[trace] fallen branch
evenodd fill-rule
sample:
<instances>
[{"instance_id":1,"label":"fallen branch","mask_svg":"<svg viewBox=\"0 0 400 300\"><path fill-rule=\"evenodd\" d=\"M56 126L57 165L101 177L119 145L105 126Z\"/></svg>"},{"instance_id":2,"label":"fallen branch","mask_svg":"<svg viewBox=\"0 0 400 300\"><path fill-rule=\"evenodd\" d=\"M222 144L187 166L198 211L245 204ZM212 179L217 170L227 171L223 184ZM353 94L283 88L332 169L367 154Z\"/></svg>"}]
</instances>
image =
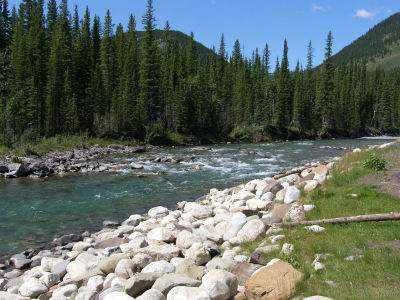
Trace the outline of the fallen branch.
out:
<instances>
[{"instance_id":1,"label":"fallen branch","mask_svg":"<svg viewBox=\"0 0 400 300\"><path fill-rule=\"evenodd\" d=\"M400 213L390 213L386 214L378 214L364 215L347 217L328 219L315 220L309 221L294 222L280 223L275 224L280 225L292 227L294 226L305 225L330 224L344 224L358 222L374 222L394 220L400 220Z\"/></svg>"},{"instance_id":2,"label":"fallen branch","mask_svg":"<svg viewBox=\"0 0 400 300\"><path fill-rule=\"evenodd\" d=\"M273 177L276 180L280 179L287 176L295 174L299 174L305 170L316 167L320 164L312 164L312 165L299 168L298 168L294 170L287 171L275 174Z\"/></svg>"}]
</instances>

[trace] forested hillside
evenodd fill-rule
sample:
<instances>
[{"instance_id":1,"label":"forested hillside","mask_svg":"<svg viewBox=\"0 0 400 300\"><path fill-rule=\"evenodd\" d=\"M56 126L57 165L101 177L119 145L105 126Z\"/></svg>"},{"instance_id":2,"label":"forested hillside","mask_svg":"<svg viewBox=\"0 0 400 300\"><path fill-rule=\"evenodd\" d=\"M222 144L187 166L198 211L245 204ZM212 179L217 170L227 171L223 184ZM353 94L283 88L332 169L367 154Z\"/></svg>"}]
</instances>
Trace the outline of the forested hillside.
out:
<instances>
[{"instance_id":1,"label":"forested hillside","mask_svg":"<svg viewBox=\"0 0 400 300\"><path fill-rule=\"evenodd\" d=\"M387 70L393 69L400 66L400 13L396 13L390 17L375 26L365 34L333 56L333 60L336 65L349 62L352 56L357 62L361 62L363 59L367 60L368 66L371 69L380 66Z\"/></svg>"},{"instance_id":2,"label":"forested hillside","mask_svg":"<svg viewBox=\"0 0 400 300\"><path fill-rule=\"evenodd\" d=\"M177 42L183 50L186 50L188 46L191 39L191 37L179 31L174 30L170 30L169 35L170 39ZM195 47L196 52L196 56L199 56L202 60L206 60L207 55L211 54L211 50L200 43L194 40L193 42ZM164 31L162 30L157 30L157 28L154 32L154 36L158 41L159 48L164 48L165 44L164 43ZM137 36L139 44L141 45L142 39L143 39L144 31L137 31Z\"/></svg>"},{"instance_id":3,"label":"forested hillside","mask_svg":"<svg viewBox=\"0 0 400 300\"><path fill-rule=\"evenodd\" d=\"M379 69L367 73L366 62L354 59L335 67L332 55L332 34L327 37L325 60L321 68L313 69L313 49L309 41L307 66L298 65L291 73L287 56L289 49L285 39L282 60L270 61L268 43L262 51L256 49L251 57L243 57L240 41L236 41L232 52L228 54L223 36L218 50L206 51L194 40L193 33L186 44L178 34L171 32L168 22L161 33L155 30L153 0L148 0L148 9L141 21L145 28L143 34L136 31L137 20L131 15L129 24L114 26L109 11L103 22L96 16L92 17L88 8L83 17L79 17L77 7L71 14L65 0L58 6L56 0L48 0L45 12L43 0L23 0L17 9L8 10L7 0L0 0L1 9L0 28L0 143L10 147L22 137L26 140L36 141L45 136L85 134L92 136L118 138L143 142L157 143L226 141L238 139L255 141L304 137L357 136L370 131L397 132L399 125L400 71L385 72Z\"/></svg>"}]
</instances>

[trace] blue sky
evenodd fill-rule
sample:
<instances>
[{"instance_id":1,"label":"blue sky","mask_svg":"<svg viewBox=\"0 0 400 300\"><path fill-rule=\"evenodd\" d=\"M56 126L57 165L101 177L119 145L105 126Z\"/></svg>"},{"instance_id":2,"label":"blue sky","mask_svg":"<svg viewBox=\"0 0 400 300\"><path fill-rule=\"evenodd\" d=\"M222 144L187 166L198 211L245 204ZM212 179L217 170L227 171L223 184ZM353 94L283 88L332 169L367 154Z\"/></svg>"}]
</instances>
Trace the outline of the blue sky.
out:
<instances>
[{"instance_id":1,"label":"blue sky","mask_svg":"<svg viewBox=\"0 0 400 300\"><path fill-rule=\"evenodd\" d=\"M270 47L273 68L277 56L281 56L284 38L288 39L290 65L293 69L298 59L304 65L306 58L306 47L309 40L313 43L316 65L322 61L324 53L325 40L329 30L333 32L335 53L367 31L376 24L392 14L400 11L400 0L394 0L249 0L154 0L158 28L163 28L168 19L172 28L188 34L194 32L195 39L211 49L214 44L218 50L221 34L224 33L228 52L231 52L234 41L238 38L244 48L244 54L249 57L254 49L259 48L261 52L267 42ZM140 21L146 6L146 0L117 0L113 1L93 0L69 0L70 10L77 4L82 15L87 4L93 17L94 13L103 19L108 7L110 9L114 24L122 23L125 27L130 13L134 14L139 22L138 30L142 28ZM21 3L16 0L9 0L11 5Z\"/></svg>"}]
</instances>

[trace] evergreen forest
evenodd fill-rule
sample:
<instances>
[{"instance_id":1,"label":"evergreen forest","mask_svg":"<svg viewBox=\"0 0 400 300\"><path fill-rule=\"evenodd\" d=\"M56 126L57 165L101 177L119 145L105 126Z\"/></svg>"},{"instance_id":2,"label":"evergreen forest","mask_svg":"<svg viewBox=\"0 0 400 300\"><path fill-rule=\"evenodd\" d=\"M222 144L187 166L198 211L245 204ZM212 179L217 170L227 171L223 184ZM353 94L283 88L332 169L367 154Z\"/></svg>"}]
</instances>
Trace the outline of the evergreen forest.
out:
<instances>
[{"instance_id":1,"label":"evergreen forest","mask_svg":"<svg viewBox=\"0 0 400 300\"><path fill-rule=\"evenodd\" d=\"M48 0L45 6L44 0L22 0L18 8L9 8L7 0L0 0L0 144L11 146L22 137L30 141L37 141L41 138L60 135L69 136L83 134L96 137L120 139L144 143L165 144L205 143L219 141L265 141L281 139L353 137L374 133L397 133L400 127L400 70L385 71L379 67L372 71L366 68L367 61L358 57L335 65L332 56L333 37L331 31L327 34L325 60L321 66L313 67L313 48L311 42L304 41L308 55L306 66L298 64L288 65L288 41L284 40L282 57L278 59L271 58L268 43L263 50L256 49L250 57L244 57L239 39L231 52L226 48L223 34L218 49L205 50L194 39L193 33L184 42L176 37L168 22L162 31L156 30L153 1L148 0L146 14L138 21L132 14L127 25L114 25L109 10L104 20L92 15L87 7L84 16L79 16L77 8L70 11L65 0L58 4L56 0ZM144 25L144 32L138 32L136 28L139 21Z\"/></svg>"}]
</instances>

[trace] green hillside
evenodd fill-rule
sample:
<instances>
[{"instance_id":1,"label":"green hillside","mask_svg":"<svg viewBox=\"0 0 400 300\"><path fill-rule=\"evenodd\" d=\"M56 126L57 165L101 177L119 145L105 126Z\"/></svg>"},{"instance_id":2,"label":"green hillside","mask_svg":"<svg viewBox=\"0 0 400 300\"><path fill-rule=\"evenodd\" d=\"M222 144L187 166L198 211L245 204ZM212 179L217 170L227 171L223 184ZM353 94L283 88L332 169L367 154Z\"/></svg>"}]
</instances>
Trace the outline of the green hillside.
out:
<instances>
[{"instance_id":1,"label":"green hillside","mask_svg":"<svg viewBox=\"0 0 400 300\"><path fill-rule=\"evenodd\" d=\"M336 65L349 62L352 56L353 56L356 61L361 61L362 59L366 59L368 63L368 68L372 69L380 65L384 70L389 70L400 66L400 13L396 13L372 28L365 34L333 56L333 60Z\"/></svg>"},{"instance_id":2,"label":"green hillside","mask_svg":"<svg viewBox=\"0 0 400 300\"><path fill-rule=\"evenodd\" d=\"M175 40L185 49L187 46L190 39L190 36L187 35L179 31L172 30L170 31L171 41ZM198 55L204 59L211 51L210 49L206 47L202 44L196 41L195 40L195 44ZM159 42L161 49L162 47L163 31L161 30L155 30L155 35ZM139 41L141 42L143 35L144 31L138 31L137 34Z\"/></svg>"}]
</instances>

